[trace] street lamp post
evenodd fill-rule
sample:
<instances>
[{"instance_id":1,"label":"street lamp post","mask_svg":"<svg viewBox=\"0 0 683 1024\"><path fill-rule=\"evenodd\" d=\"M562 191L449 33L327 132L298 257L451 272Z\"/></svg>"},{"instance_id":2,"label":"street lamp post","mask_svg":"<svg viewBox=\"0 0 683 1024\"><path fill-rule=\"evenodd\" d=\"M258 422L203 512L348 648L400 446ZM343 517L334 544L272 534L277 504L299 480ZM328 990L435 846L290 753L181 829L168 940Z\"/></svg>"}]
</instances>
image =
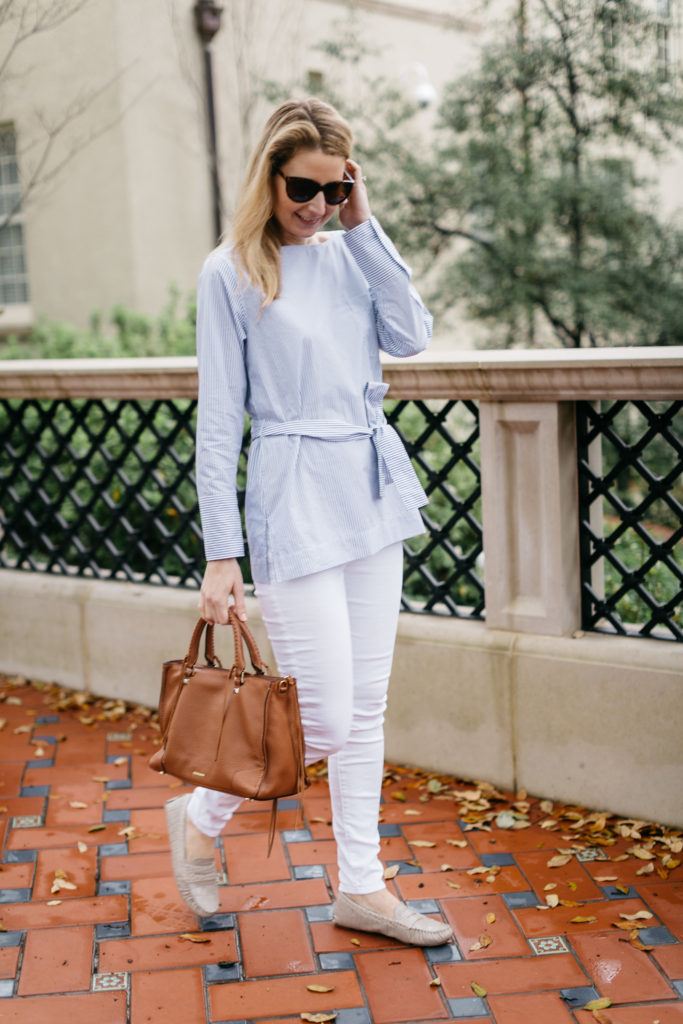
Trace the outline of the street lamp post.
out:
<instances>
[{"instance_id":1,"label":"street lamp post","mask_svg":"<svg viewBox=\"0 0 683 1024\"><path fill-rule=\"evenodd\" d=\"M208 121L208 140L212 189L214 232L216 242L220 239L222 232L222 200L218 164L212 60L212 42L221 25L223 7L209 0L197 0L194 7L195 22L196 28L202 42L206 85L206 98Z\"/></svg>"}]
</instances>

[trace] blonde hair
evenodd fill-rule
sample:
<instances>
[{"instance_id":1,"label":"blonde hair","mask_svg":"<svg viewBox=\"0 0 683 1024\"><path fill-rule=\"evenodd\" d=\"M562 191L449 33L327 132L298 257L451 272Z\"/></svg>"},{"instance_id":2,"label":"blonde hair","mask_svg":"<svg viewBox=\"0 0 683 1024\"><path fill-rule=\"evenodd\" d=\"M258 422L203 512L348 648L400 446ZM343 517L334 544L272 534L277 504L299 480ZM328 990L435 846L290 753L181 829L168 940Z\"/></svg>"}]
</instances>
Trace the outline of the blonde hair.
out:
<instances>
[{"instance_id":1,"label":"blonde hair","mask_svg":"<svg viewBox=\"0 0 683 1024\"><path fill-rule=\"evenodd\" d=\"M279 297L281 288L280 229L272 209L272 181L277 171L300 150L320 150L327 154L348 158L351 152L352 136L348 124L332 106L314 97L300 101L289 101L281 105L270 117L251 157L233 221L232 239L238 268L262 294L262 308Z\"/></svg>"}]
</instances>

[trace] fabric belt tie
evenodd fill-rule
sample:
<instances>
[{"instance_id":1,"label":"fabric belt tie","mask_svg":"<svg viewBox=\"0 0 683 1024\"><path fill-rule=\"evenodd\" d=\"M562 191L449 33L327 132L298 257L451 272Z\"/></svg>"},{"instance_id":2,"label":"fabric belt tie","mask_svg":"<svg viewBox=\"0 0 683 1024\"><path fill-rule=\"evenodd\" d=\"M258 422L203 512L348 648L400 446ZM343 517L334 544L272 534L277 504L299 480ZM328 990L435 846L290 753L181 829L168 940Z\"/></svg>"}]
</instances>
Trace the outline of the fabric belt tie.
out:
<instances>
[{"instance_id":1,"label":"fabric belt tie","mask_svg":"<svg viewBox=\"0 0 683 1024\"><path fill-rule=\"evenodd\" d=\"M307 436L329 441L342 441L365 437L372 439L376 456L380 498L384 496L386 484L393 482L405 505L411 509L423 504L424 496L407 454L397 433L387 422L382 407L382 401L390 385L380 382L369 382L365 385L364 398L368 425L351 424L341 421L320 419L281 421L271 421L261 420L252 422L252 439L256 441L266 437L292 435Z\"/></svg>"}]
</instances>

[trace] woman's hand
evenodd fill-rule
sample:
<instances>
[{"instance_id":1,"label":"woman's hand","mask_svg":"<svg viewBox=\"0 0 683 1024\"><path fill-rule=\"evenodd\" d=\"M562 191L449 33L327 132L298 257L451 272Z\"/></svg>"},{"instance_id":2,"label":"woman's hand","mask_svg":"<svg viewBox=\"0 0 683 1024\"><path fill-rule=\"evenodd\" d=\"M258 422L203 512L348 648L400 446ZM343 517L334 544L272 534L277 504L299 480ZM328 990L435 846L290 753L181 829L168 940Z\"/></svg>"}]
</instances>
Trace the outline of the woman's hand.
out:
<instances>
[{"instance_id":1,"label":"woman's hand","mask_svg":"<svg viewBox=\"0 0 683 1024\"><path fill-rule=\"evenodd\" d=\"M199 608L201 617L210 624L228 624L229 599L232 595L236 613L241 621L246 621L247 617L244 599L244 589L243 578L237 558L208 561L200 591Z\"/></svg>"},{"instance_id":2,"label":"woman's hand","mask_svg":"<svg viewBox=\"0 0 683 1024\"><path fill-rule=\"evenodd\" d=\"M360 165L349 158L346 164L346 170L349 175L354 178L355 183L350 195L339 208L339 217L342 225L346 230L350 230L370 219L371 213L368 196Z\"/></svg>"}]
</instances>

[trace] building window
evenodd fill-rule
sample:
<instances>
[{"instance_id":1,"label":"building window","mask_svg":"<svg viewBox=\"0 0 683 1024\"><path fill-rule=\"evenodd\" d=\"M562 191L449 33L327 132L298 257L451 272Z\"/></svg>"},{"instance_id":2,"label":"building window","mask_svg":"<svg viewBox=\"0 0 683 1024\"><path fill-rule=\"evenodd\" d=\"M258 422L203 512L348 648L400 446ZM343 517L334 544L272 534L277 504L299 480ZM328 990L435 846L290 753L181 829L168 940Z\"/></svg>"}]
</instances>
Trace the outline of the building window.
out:
<instances>
[{"instance_id":1,"label":"building window","mask_svg":"<svg viewBox=\"0 0 683 1024\"><path fill-rule=\"evenodd\" d=\"M657 69L659 76L662 80L668 80L671 72L673 15L672 8L672 0L657 0Z\"/></svg>"},{"instance_id":2,"label":"building window","mask_svg":"<svg viewBox=\"0 0 683 1024\"><path fill-rule=\"evenodd\" d=\"M28 280L25 256L23 221L21 206L21 189L16 150L16 139L14 129L11 125L0 125L0 304L19 304L28 302Z\"/></svg>"}]
</instances>

